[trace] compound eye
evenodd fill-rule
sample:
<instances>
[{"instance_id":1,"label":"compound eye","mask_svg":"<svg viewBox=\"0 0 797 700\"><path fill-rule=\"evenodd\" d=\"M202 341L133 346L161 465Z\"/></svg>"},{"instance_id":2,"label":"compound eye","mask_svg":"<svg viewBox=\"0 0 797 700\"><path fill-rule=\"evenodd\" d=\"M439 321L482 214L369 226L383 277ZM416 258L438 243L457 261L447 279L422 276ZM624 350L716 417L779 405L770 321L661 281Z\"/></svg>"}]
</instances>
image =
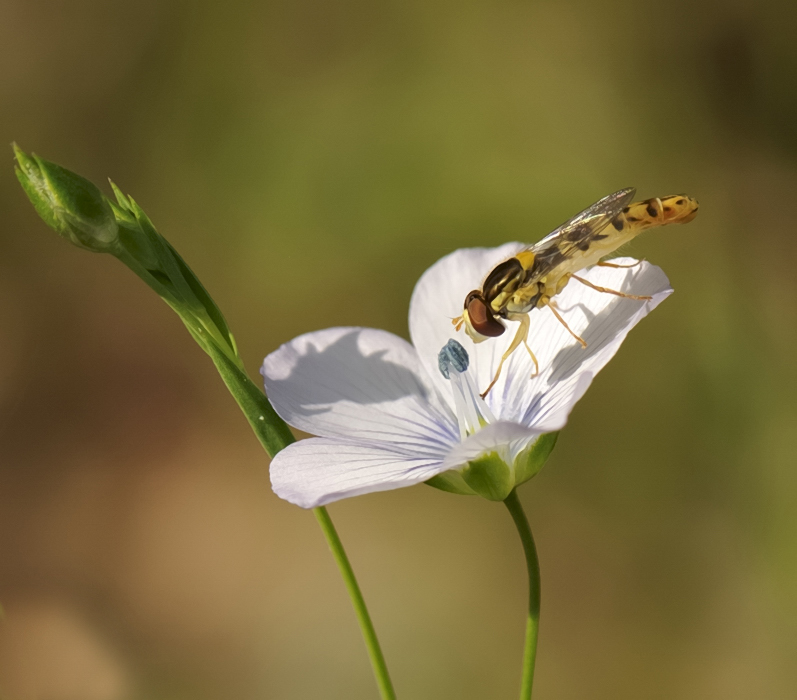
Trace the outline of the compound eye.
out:
<instances>
[{"instance_id":1,"label":"compound eye","mask_svg":"<svg viewBox=\"0 0 797 700\"><path fill-rule=\"evenodd\" d=\"M496 337L502 335L506 330L504 325L497 320L481 294L481 293L474 291L467 296L465 303L465 308L471 325L475 331L483 336L490 337Z\"/></svg>"}]
</instances>

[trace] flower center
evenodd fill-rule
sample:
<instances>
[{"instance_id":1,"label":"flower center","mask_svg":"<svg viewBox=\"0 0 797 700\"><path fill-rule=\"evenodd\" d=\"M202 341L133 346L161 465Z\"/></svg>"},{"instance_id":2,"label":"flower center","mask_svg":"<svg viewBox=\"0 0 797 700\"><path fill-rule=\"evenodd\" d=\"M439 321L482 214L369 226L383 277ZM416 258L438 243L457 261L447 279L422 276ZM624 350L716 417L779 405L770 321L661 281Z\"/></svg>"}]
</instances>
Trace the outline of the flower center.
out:
<instances>
[{"instance_id":1,"label":"flower center","mask_svg":"<svg viewBox=\"0 0 797 700\"><path fill-rule=\"evenodd\" d=\"M457 341L452 339L443 347L438 355L438 365L443 376L451 382L455 408L461 439L468 437L489 423L494 422L495 418L477 391L472 379L467 372L469 364L469 357L463 346Z\"/></svg>"}]
</instances>

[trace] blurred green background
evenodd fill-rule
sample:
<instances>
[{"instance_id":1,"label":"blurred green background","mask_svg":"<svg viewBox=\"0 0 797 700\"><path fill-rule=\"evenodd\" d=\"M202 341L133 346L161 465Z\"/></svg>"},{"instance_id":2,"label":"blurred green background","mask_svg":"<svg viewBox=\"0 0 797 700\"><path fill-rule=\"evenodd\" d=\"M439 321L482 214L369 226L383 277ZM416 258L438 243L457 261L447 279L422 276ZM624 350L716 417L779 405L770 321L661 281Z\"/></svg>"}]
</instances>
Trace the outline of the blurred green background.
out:
<instances>
[{"instance_id":1,"label":"blurred green background","mask_svg":"<svg viewBox=\"0 0 797 700\"><path fill-rule=\"evenodd\" d=\"M543 563L543 611L535 699L788 699L797 693L797 468L795 206L797 187L797 13L793 2L740 0L371 2L302 0L211 2L0 1L0 141L14 141L101 184L108 175L135 197L195 270L226 314L253 377L264 355L301 332L336 325L376 326L407 336L407 304L415 281L432 262L455 248L537 238L606 193L634 184L643 198L686 191L702 202L693 224L649 233L627 251L663 266L677 293L637 328L576 409L545 470L522 490ZM376 690L348 598L312 515L277 499L269 489L266 458L208 361L169 309L118 262L72 248L41 223L13 177L10 147L0 177L0 408L0 696L5 700L280 700L376 698ZM420 487L348 500L330 507L364 589L402 700L514 698L518 689L526 586L520 545L503 506Z\"/></svg>"}]
</instances>

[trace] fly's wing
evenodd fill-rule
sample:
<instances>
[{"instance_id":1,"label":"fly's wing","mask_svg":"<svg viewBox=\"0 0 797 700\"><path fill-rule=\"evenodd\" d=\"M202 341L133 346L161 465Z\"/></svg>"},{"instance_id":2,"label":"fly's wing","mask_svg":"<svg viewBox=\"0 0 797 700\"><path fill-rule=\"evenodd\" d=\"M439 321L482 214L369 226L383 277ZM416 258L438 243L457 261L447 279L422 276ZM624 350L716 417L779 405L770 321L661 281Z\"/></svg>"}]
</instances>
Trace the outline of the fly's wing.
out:
<instances>
[{"instance_id":1,"label":"fly's wing","mask_svg":"<svg viewBox=\"0 0 797 700\"><path fill-rule=\"evenodd\" d=\"M542 239L525 249L535 254L534 273L535 277L543 276L559 264L568 258L570 253L588 246L591 241L631 202L636 192L635 188L625 188L603 198L569 220Z\"/></svg>"}]
</instances>

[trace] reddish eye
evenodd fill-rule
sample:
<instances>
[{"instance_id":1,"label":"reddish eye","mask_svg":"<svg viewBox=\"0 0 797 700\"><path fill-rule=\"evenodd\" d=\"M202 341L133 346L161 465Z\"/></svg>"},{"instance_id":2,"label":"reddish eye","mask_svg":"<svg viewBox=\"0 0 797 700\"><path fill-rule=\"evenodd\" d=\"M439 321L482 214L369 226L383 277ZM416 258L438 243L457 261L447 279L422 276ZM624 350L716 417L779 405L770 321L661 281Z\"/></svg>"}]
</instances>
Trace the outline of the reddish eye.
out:
<instances>
[{"instance_id":1,"label":"reddish eye","mask_svg":"<svg viewBox=\"0 0 797 700\"><path fill-rule=\"evenodd\" d=\"M496 319L479 291L472 291L466 299L465 306L471 325L476 332L487 337L496 337L502 335L505 330L505 326Z\"/></svg>"}]
</instances>

